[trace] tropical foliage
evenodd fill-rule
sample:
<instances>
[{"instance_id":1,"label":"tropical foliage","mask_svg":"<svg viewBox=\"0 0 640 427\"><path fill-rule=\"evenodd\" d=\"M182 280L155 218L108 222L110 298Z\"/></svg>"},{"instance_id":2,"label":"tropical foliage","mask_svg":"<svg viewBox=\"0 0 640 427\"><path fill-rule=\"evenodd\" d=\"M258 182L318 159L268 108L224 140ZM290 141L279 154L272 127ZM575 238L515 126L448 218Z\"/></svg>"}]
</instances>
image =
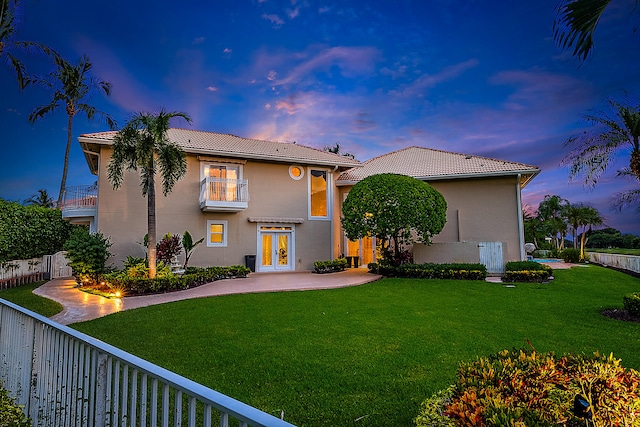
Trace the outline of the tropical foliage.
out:
<instances>
[{"instance_id":1,"label":"tropical foliage","mask_svg":"<svg viewBox=\"0 0 640 427\"><path fill-rule=\"evenodd\" d=\"M573 248L580 248L581 257L584 261L584 251L590 236L596 229L604 224L605 220L596 209L583 203L572 203L555 195L546 195L535 212L528 211L524 218L525 230L525 239L529 242L533 242L538 249L552 249L563 250L565 245L565 239L570 232L573 236ZM550 244L546 243L548 238Z\"/></svg>"},{"instance_id":2,"label":"tropical foliage","mask_svg":"<svg viewBox=\"0 0 640 427\"><path fill-rule=\"evenodd\" d=\"M37 206L25 206L21 204L0 199L0 263L12 260L34 258L49 254L53 254L61 250L73 227L68 221L62 220L61 211Z\"/></svg>"},{"instance_id":3,"label":"tropical foliage","mask_svg":"<svg viewBox=\"0 0 640 427\"><path fill-rule=\"evenodd\" d=\"M68 240L64 243L64 248L67 252L67 256L70 261L68 266L72 267L74 274L82 283L88 280L94 283L99 281L100 276L107 272L107 261L111 254L109 250L111 243L109 239L100 233L90 233L85 227L76 227Z\"/></svg>"},{"instance_id":4,"label":"tropical foliage","mask_svg":"<svg viewBox=\"0 0 640 427\"><path fill-rule=\"evenodd\" d=\"M383 252L387 258L400 259L403 245L418 242L429 244L432 237L438 234L445 226L447 204L443 196L427 183L408 176L393 174L380 174L367 177L353 186L343 204L341 222L347 236L352 241L368 236L375 236L381 243Z\"/></svg>"},{"instance_id":5,"label":"tropical foliage","mask_svg":"<svg viewBox=\"0 0 640 427\"><path fill-rule=\"evenodd\" d=\"M181 243L185 251L185 259L184 266L185 270L188 265L191 256L196 247L204 241L204 237L194 242L192 237L189 231L184 231Z\"/></svg>"},{"instance_id":6,"label":"tropical foliage","mask_svg":"<svg viewBox=\"0 0 640 427\"><path fill-rule=\"evenodd\" d=\"M17 40L16 36L17 30L16 12L19 6L19 0L0 0L0 58L9 64L15 71L19 87L22 89L28 84L27 77L27 73L23 62L15 55L16 51L24 51L28 52L34 50L41 52L51 57L57 57L58 55L54 50L41 43L30 41Z\"/></svg>"},{"instance_id":7,"label":"tropical foliage","mask_svg":"<svg viewBox=\"0 0 640 427\"><path fill-rule=\"evenodd\" d=\"M150 277L154 278L156 274L156 205L155 180L156 170L160 170L163 192L165 196L171 191L176 182L184 176L187 168L186 155L179 147L168 139L169 122L173 118L181 118L190 123L190 117L184 112L168 112L161 110L158 114L146 113L137 113L114 138L113 153L107 168L108 178L114 189L118 189L122 185L125 170L132 170L140 172L142 195L147 197L148 253L148 261L150 272Z\"/></svg>"},{"instance_id":8,"label":"tropical foliage","mask_svg":"<svg viewBox=\"0 0 640 427\"><path fill-rule=\"evenodd\" d=\"M572 55L583 61L587 58L594 46L593 40L593 36L597 26L604 12L611 2L611 0L559 0L557 7L556 16L553 27L553 31L554 39L562 49L573 48ZM637 11L639 0L635 0L635 6L631 11L632 13Z\"/></svg>"},{"instance_id":9,"label":"tropical foliage","mask_svg":"<svg viewBox=\"0 0 640 427\"><path fill-rule=\"evenodd\" d=\"M29 121L32 123L60 109L64 109L67 115L67 137L63 169L57 205L61 205L67 178L69 158L73 133L73 122L76 115L83 114L91 121L95 116L103 118L112 129L116 127L116 122L110 115L98 110L87 102L94 92L103 92L106 96L110 94L111 84L91 76L92 65L88 58L83 55L76 64L72 64L63 58L57 55L53 57L55 69L46 76L31 76L26 79L27 84L34 84L42 86L51 92L51 100L48 104L37 106L29 116Z\"/></svg>"},{"instance_id":10,"label":"tropical foliage","mask_svg":"<svg viewBox=\"0 0 640 427\"><path fill-rule=\"evenodd\" d=\"M603 356L596 354L592 356L574 355L557 356L553 353L541 353L529 350L505 350L495 355L480 358L470 363L464 363L457 372L458 380L456 384L426 400L416 421L418 427L435 425L450 426L565 426L584 425L584 418L589 420L587 425L600 427L637 425L640 420L640 397L638 393L640 374L632 369L626 370L613 355Z\"/></svg>"},{"instance_id":11,"label":"tropical foliage","mask_svg":"<svg viewBox=\"0 0 640 427\"><path fill-rule=\"evenodd\" d=\"M45 207L46 208L51 208L55 206L53 200L45 189L39 189L37 194L32 195L32 196L24 201L25 205Z\"/></svg>"},{"instance_id":12,"label":"tropical foliage","mask_svg":"<svg viewBox=\"0 0 640 427\"><path fill-rule=\"evenodd\" d=\"M635 183L640 183L640 104L634 104L627 99L622 103L609 99L610 112L599 111L582 116L586 122L594 126L593 131L580 133L571 137L565 142L566 146L573 147L569 154L563 159L562 163L570 167L570 178L581 177L587 186L593 187L621 153L625 155L630 152L629 167L618 170L616 175L633 179ZM613 199L613 205L619 209L640 202L640 189L616 194Z\"/></svg>"}]
</instances>

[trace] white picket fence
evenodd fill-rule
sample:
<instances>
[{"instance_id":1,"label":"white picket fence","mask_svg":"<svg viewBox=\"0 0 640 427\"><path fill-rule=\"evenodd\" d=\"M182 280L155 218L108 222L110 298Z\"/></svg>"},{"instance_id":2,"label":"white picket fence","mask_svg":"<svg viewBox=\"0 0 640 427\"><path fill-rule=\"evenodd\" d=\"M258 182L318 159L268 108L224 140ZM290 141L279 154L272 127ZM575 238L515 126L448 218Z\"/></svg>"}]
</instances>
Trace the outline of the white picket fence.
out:
<instances>
[{"instance_id":1,"label":"white picket fence","mask_svg":"<svg viewBox=\"0 0 640 427\"><path fill-rule=\"evenodd\" d=\"M68 264L68 260L66 257L66 252L62 251L52 255L46 255L41 258L35 258L27 260L17 260L0 263L0 289L17 286L48 278L68 277L72 275L72 271Z\"/></svg>"},{"instance_id":2,"label":"white picket fence","mask_svg":"<svg viewBox=\"0 0 640 427\"><path fill-rule=\"evenodd\" d=\"M616 254L612 254L593 252L586 252L590 261L598 264L630 271L637 273L640 273L640 256L636 256Z\"/></svg>"}]
</instances>

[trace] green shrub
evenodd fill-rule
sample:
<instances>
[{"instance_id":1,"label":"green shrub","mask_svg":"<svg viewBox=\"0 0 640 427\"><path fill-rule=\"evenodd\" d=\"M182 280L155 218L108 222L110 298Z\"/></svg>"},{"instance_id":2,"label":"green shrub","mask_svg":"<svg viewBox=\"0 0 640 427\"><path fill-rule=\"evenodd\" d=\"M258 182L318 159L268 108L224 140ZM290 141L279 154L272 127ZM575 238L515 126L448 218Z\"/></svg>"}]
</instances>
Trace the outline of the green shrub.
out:
<instances>
[{"instance_id":1,"label":"green shrub","mask_svg":"<svg viewBox=\"0 0 640 427\"><path fill-rule=\"evenodd\" d=\"M417 419L443 414L445 419L438 425L443 425L448 417L456 425L479 426L554 426L585 425L573 413L574 400L578 395L589 402L593 419L589 425L600 427L609 426L636 426L640 424L640 374L633 369L627 370L612 356L600 356L566 355L558 358L552 353L539 353L535 351L505 350L498 354L478 359L474 362L462 364L458 371L458 380L450 394L447 390L426 400ZM417 424L423 426L431 424Z\"/></svg>"},{"instance_id":2,"label":"green shrub","mask_svg":"<svg viewBox=\"0 0 640 427\"><path fill-rule=\"evenodd\" d=\"M547 265L533 261L513 261L507 263L505 267L505 272L502 276L502 282L526 282L541 283L547 281L554 271Z\"/></svg>"},{"instance_id":3,"label":"green shrub","mask_svg":"<svg viewBox=\"0 0 640 427\"><path fill-rule=\"evenodd\" d=\"M446 279L469 280L484 280L487 276L487 269L483 264L475 263L460 263L438 264L433 263L417 264L404 264L396 266L388 262L382 261L379 263L372 263L368 264L370 272L388 277L416 278L423 279Z\"/></svg>"},{"instance_id":4,"label":"green shrub","mask_svg":"<svg viewBox=\"0 0 640 427\"><path fill-rule=\"evenodd\" d=\"M343 271L347 268L348 263L345 258L338 258L334 260L322 261L318 261L314 262L314 268L313 272L321 274L328 273Z\"/></svg>"},{"instance_id":5,"label":"green shrub","mask_svg":"<svg viewBox=\"0 0 640 427\"><path fill-rule=\"evenodd\" d=\"M63 249L64 243L68 238L74 226L70 225L68 221L62 219L61 211L37 206L26 206L0 199L0 262L41 257L48 254L53 254Z\"/></svg>"},{"instance_id":6,"label":"green shrub","mask_svg":"<svg viewBox=\"0 0 640 427\"><path fill-rule=\"evenodd\" d=\"M624 296L623 299L624 307L627 312L633 316L640 317L640 293L632 293Z\"/></svg>"},{"instance_id":7,"label":"green shrub","mask_svg":"<svg viewBox=\"0 0 640 427\"><path fill-rule=\"evenodd\" d=\"M0 383L0 426L21 427L29 427L33 424L25 415L21 406L17 405L6 389L2 388Z\"/></svg>"},{"instance_id":8,"label":"green shrub","mask_svg":"<svg viewBox=\"0 0 640 427\"><path fill-rule=\"evenodd\" d=\"M565 262L570 263L578 263L580 260L580 250L576 248L567 248L563 250L562 250L560 254L560 258L562 258Z\"/></svg>"},{"instance_id":9,"label":"green shrub","mask_svg":"<svg viewBox=\"0 0 640 427\"><path fill-rule=\"evenodd\" d=\"M82 277L90 277L94 283L98 283L100 279L100 275L107 271L106 262L111 255L108 250L112 243L100 233L90 233L86 228L80 227L76 227L73 231L70 237L64 245L64 248L67 252L67 256L70 261L69 264L77 278Z\"/></svg>"},{"instance_id":10,"label":"green shrub","mask_svg":"<svg viewBox=\"0 0 640 427\"><path fill-rule=\"evenodd\" d=\"M170 268L162 263L158 263L158 275L153 279L148 278L148 269L145 264L135 266L131 269L104 275L104 280L107 286L115 292L119 292L123 295L135 295L183 290L195 287L221 279L246 277L251 271L246 267L239 265L227 267L211 267L205 268L189 267L181 277L170 272ZM140 273L146 271L146 275Z\"/></svg>"},{"instance_id":11,"label":"green shrub","mask_svg":"<svg viewBox=\"0 0 640 427\"><path fill-rule=\"evenodd\" d=\"M423 402L418 415L414 421L417 427L455 427L456 425L453 419L446 416L445 409L452 401L452 397L455 392L455 386L451 386L448 388L437 392Z\"/></svg>"}]
</instances>

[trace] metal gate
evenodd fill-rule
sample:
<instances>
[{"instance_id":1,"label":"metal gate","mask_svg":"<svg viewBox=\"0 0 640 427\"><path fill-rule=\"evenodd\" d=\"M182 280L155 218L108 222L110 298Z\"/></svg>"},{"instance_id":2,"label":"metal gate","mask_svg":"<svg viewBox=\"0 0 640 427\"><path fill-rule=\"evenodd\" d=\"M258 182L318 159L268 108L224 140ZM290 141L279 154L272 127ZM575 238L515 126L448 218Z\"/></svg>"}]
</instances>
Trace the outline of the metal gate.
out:
<instances>
[{"instance_id":1,"label":"metal gate","mask_svg":"<svg viewBox=\"0 0 640 427\"><path fill-rule=\"evenodd\" d=\"M479 248L479 253L480 263L486 266L488 273L503 273L504 271L503 253L502 248L502 242L479 242L478 246Z\"/></svg>"}]
</instances>

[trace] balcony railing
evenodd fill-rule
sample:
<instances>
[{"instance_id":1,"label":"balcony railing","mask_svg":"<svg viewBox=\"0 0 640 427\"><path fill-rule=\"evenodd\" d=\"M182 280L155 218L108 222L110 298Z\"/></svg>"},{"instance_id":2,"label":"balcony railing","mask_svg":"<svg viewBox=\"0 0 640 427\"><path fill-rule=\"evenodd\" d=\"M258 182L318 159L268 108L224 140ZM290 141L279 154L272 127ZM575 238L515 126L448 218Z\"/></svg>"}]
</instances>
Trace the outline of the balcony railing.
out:
<instances>
[{"instance_id":1,"label":"balcony railing","mask_svg":"<svg viewBox=\"0 0 640 427\"><path fill-rule=\"evenodd\" d=\"M97 186L93 185L82 185L80 186L73 186L65 188L63 196L62 206L62 210L91 209L95 209L97 202L97 194L98 196Z\"/></svg>"},{"instance_id":2,"label":"balcony railing","mask_svg":"<svg viewBox=\"0 0 640 427\"><path fill-rule=\"evenodd\" d=\"M219 178L207 177L201 181L200 198L200 208L204 211L217 211L236 212L241 211L247 208L249 199L248 184L248 180L240 180Z\"/></svg>"},{"instance_id":3,"label":"balcony railing","mask_svg":"<svg viewBox=\"0 0 640 427\"><path fill-rule=\"evenodd\" d=\"M34 426L88 427L151 426L214 426L227 427L231 424L239 426L290 427L294 425L116 348L9 302L0 299L0 381L32 420Z\"/></svg>"}]
</instances>

